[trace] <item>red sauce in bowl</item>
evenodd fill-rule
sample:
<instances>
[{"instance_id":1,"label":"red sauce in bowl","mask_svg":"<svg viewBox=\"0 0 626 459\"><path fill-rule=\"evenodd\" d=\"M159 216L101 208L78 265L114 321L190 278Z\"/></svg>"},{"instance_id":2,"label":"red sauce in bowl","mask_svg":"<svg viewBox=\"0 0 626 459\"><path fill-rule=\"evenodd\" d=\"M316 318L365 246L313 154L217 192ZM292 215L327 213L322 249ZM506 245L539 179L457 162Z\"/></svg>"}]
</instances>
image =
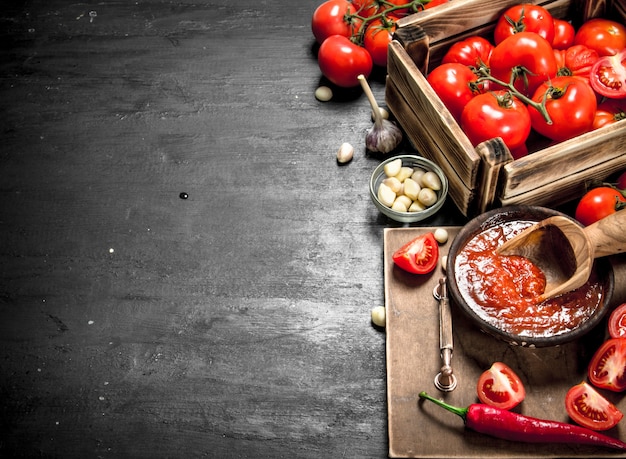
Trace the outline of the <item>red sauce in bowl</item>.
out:
<instances>
[{"instance_id":1,"label":"red sauce in bowl","mask_svg":"<svg viewBox=\"0 0 626 459\"><path fill-rule=\"evenodd\" d=\"M545 277L541 270L528 259L518 256L505 256L495 253L498 247L535 222L531 221L512 221L502 223L478 233L458 252L454 265L456 282L464 300L473 311L486 322L506 332L526 337L541 337L558 335L576 328L596 311L603 304L604 288L594 269L588 282L578 289L539 303L536 298L545 290Z\"/></svg>"}]
</instances>

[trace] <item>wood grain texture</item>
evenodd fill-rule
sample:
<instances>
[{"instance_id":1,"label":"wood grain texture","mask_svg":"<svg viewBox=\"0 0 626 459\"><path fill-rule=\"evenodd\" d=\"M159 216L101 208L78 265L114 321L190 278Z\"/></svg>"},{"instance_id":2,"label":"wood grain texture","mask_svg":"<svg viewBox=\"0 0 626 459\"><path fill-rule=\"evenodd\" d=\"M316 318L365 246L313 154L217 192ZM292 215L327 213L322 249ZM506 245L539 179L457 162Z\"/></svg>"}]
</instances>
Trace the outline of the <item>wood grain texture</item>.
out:
<instances>
[{"instance_id":1,"label":"wood grain texture","mask_svg":"<svg viewBox=\"0 0 626 459\"><path fill-rule=\"evenodd\" d=\"M379 214L368 197L368 178L380 159L364 152L365 131L371 126L369 105L360 91L336 91L335 100L322 104L313 95L321 80L309 21L318 1L161 1L80 3L38 0L5 4L0 15L0 116L0 383L1 403L0 457L152 457L387 457L384 333L370 326L370 308L383 304L382 230L395 225ZM355 160L341 168L334 158L339 145L346 140L356 146ZM464 220L452 203L426 224L450 224ZM378 101L384 101L384 74L374 74L371 84ZM402 152L415 152L407 143Z\"/></svg>"}]
</instances>

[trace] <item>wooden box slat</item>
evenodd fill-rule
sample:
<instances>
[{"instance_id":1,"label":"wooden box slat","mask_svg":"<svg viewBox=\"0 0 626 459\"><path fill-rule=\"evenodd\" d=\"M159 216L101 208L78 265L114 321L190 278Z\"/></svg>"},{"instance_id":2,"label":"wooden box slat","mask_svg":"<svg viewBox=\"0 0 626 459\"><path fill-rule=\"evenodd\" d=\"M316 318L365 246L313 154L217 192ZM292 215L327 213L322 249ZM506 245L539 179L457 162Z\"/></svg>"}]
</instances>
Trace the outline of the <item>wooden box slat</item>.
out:
<instances>
[{"instance_id":1,"label":"wooden box slat","mask_svg":"<svg viewBox=\"0 0 626 459\"><path fill-rule=\"evenodd\" d=\"M533 154L515 161L499 138L474 147L426 80L427 70L437 65L451 44L467 36L476 34L491 38L495 22L504 9L519 2L512 0L493 0L486 8L483 0L451 1L442 6L413 15L401 20L393 42L389 45L388 74L386 102L419 152L440 165L450 180L450 196L466 216L472 216L499 205L516 204L556 205L576 198L585 192L585 182L593 179L604 180L612 174L626 167L626 121L550 146L546 139L528 145ZM530 2L543 5L556 17L569 19L579 24L584 19L601 15L626 23L626 0L546 0Z\"/></svg>"}]
</instances>

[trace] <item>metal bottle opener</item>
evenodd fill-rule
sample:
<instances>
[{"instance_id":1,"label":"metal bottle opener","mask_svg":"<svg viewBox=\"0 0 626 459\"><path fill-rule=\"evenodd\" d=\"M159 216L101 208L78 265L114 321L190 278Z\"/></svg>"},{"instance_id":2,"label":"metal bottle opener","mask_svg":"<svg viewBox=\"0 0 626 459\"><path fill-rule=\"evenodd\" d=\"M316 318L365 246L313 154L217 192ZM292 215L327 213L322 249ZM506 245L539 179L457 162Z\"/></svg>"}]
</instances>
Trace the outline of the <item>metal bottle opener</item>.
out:
<instances>
[{"instance_id":1,"label":"metal bottle opener","mask_svg":"<svg viewBox=\"0 0 626 459\"><path fill-rule=\"evenodd\" d=\"M442 366L440 371L436 376L434 380L434 384L440 391L449 392L455 389L457 385L457 380L451 365L453 350L452 320L449 299L447 293L447 280L445 276L440 279L438 284L433 291L433 295L439 302L440 334L440 350L442 362Z\"/></svg>"}]
</instances>

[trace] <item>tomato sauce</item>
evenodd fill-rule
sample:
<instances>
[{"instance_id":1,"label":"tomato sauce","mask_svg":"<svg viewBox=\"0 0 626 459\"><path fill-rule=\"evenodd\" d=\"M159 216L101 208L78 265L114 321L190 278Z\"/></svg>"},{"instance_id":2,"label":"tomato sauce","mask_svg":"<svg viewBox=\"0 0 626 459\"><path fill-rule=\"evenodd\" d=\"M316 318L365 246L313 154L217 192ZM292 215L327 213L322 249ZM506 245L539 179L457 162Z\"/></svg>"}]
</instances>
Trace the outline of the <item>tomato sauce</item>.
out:
<instances>
[{"instance_id":1,"label":"tomato sauce","mask_svg":"<svg viewBox=\"0 0 626 459\"><path fill-rule=\"evenodd\" d=\"M604 292L604 288L594 270L588 282L580 288L539 303L537 299L545 290L546 280L542 271L528 259L518 256L498 255L495 250L501 245L535 222L529 221L511 221L487 229L473 237L458 254L455 261L455 273L458 287L467 304L485 321L507 332L523 336L541 337L557 335L575 328L601 306Z\"/></svg>"}]
</instances>

